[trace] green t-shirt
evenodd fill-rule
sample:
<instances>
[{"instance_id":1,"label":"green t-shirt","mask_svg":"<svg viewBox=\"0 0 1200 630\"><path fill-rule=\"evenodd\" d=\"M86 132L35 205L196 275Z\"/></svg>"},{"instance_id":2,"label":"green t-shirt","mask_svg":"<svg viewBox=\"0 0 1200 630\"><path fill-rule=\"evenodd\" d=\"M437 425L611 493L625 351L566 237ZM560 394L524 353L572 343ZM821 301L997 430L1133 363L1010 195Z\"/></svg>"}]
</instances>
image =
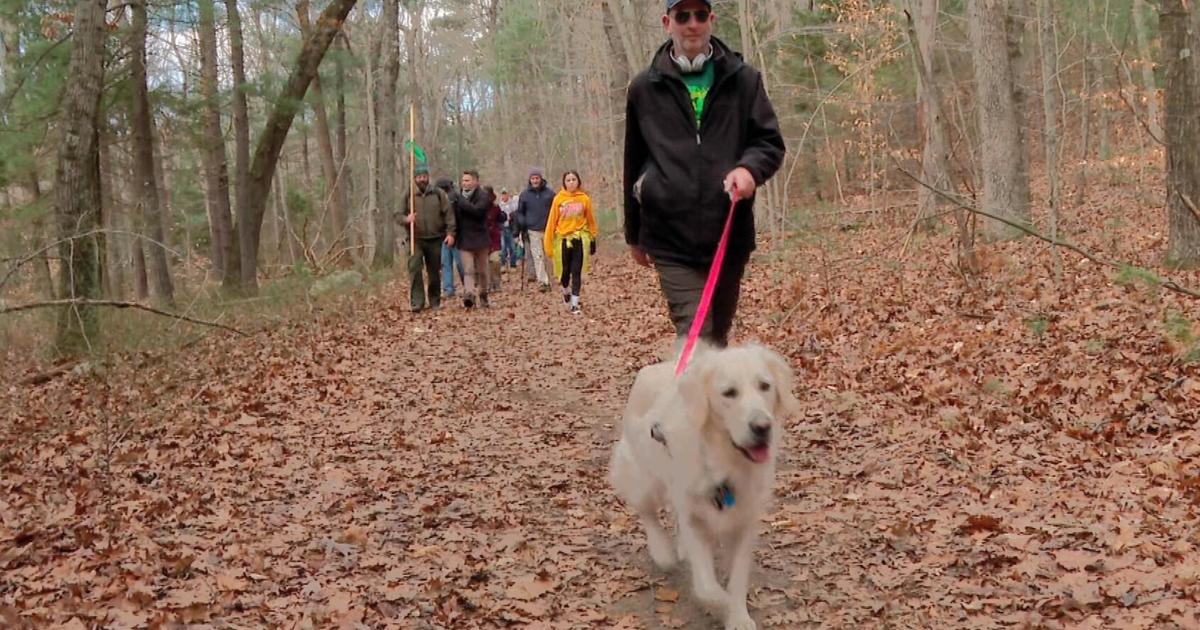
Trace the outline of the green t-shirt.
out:
<instances>
[{"instance_id":1,"label":"green t-shirt","mask_svg":"<svg viewBox=\"0 0 1200 630\"><path fill-rule=\"evenodd\" d=\"M707 61L700 72L680 74L684 83L688 90L693 107L697 128L699 128L707 96L713 85L715 75L713 61Z\"/></svg>"}]
</instances>

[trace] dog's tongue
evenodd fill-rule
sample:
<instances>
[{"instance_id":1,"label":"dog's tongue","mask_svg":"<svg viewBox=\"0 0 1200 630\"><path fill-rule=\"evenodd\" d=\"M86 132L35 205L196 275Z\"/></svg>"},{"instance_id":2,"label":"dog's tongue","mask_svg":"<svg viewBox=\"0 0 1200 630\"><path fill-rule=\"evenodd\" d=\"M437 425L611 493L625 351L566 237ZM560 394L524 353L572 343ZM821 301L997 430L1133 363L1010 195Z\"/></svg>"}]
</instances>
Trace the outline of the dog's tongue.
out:
<instances>
[{"instance_id":1,"label":"dog's tongue","mask_svg":"<svg viewBox=\"0 0 1200 630\"><path fill-rule=\"evenodd\" d=\"M751 460L757 463L765 462L768 458L769 454L769 446L765 445L761 445L746 450Z\"/></svg>"}]
</instances>

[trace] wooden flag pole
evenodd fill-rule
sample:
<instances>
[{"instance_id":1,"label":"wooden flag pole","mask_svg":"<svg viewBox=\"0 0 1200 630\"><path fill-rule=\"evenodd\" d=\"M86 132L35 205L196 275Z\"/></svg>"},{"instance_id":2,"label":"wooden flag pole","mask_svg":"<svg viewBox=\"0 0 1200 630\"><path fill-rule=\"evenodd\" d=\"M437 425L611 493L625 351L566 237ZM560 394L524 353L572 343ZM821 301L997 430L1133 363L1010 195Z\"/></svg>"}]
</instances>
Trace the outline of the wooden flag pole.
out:
<instances>
[{"instance_id":1,"label":"wooden flag pole","mask_svg":"<svg viewBox=\"0 0 1200 630\"><path fill-rule=\"evenodd\" d=\"M410 198L410 211L413 220L409 223L410 237L410 256L415 256L415 228L416 218L415 214L417 210L415 204L415 155L416 151L415 122L415 104L411 104L410 107L410 176L409 180Z\"/></svg>"}]
</instances>

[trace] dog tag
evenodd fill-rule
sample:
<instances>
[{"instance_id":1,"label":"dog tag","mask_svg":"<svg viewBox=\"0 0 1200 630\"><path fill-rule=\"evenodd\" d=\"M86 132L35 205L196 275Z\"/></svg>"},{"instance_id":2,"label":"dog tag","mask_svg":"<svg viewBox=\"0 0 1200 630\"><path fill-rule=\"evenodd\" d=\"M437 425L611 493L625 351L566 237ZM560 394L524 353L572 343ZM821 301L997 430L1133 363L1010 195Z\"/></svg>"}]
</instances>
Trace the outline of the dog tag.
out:
<instances>
[{"instance_id":1,"label":"dog tag","mask_svg":"<svg viewBox=\"0 0 1200 630\"><path fill-rule=\"evenodd\" d=\"M733 492L726 481L716 488L713 495L713 500L716 507L719 511L728 508L732 508L735 504L735 498Z\"/></svg>"}]
</instances>

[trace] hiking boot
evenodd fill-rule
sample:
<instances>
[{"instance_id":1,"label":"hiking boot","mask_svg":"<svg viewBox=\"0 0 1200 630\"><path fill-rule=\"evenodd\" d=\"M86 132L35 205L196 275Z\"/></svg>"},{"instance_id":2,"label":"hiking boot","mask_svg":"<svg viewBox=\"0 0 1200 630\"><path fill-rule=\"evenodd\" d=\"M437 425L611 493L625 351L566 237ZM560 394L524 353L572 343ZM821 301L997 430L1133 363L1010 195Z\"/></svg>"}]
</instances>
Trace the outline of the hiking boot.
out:
<instances>
[{"instance_id":1,"label":"hiking boot","mask_svg":"<svg viewBox=\"0 0 1200 630\"><path fill-rule=\"evenodd\" d=\"M549 283L541 283L540 287L540 291L544 293L549 291L550 287Z\"/></svg>"},{"instance_id":2,"label":"hiking boot","mask_svg":"<svg viewBox=\"0 0 1200 630\"><path fill-rule=\"evenodd\" d=\"M463 299L463 303L465 308L469 309L473 308L475 304L475 300L474 296L470 295L466 295Z\"/></svg>"},{"instance_id":3,"label":"hiking boot","mask_svg":"<svg viewBox=\"0 0 1200 630\"><path fill-rule=\"evenodd\" d=\"M489 299L487 295L480 296L480 304L481 308L490 308L490 304Z\"/></svg>"}]
</instances>

